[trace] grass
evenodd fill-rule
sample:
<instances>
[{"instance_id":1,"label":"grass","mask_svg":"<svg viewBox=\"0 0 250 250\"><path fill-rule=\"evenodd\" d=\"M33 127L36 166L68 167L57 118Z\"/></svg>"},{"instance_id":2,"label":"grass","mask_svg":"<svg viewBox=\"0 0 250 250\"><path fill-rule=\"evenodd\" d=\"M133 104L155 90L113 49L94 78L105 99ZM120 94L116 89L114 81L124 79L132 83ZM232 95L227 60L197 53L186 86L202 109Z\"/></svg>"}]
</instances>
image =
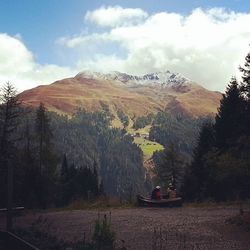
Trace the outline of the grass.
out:
<instances>
[{"instance_id":1,"label":"grass","mask_svg":"<svg viewBox=\"0 0 250 250\"><path fill-rule=\"evenodd\" d=\"M239 226L243 228L245 230L249 232L250 232L250 212L248 211L249 212L245 212L241 214L236 215L226 220L226 224L227 223Z\"/></svg>"},{"instance_id":2,"label":"grass","mask_svg":"<svg viewBox=\"0 0 250 250\"><path fill-rule=\"evenodd\" d=\"M137 207L137 204L135 203L128 202L120 199L116 197L109 197L101 196L103 197L99 197L94 200L88 200L80 199L73 202L67 206L65 207L54 208L50 208L45 210L41 210L37 209L32 211L44 213L51 212L65 211L78 210L85 210L83 209L92 210L90 209L96 210L94 209L101 210L105 210L108 208L115 208L119 209L128 208L133 208ZM207 200L209 201L197 202L185 202L182 207L199 208L214 208L235 207L239 207L239 211L241 207L242 207L244 211L249 211L250 209L250 200L244 201L236 201L218 202Z\"/></svg>"},{"instance_id":3,"label":"grass","mask_svg":"<svg viewBox=\"0 0 250 250\"><path fill-rule=\"evenodd\" d=\"M186 202L185 205L187 207L207 208L217 208L224 207L235 206L240 208L242 205L244 210L245 205L247 207L250 207L250 200L244 201L228 201L218 202L211 200L205 200L207 201L197 202Z\"/></svg>"},{"instance_id":4,"label":"grass","mask_svg":"<svg viewBox=\"0 0 250 250\"><path fill-rule=\"evenodd\" d=\"M111 125L113 128L117 128L122 129L123 128L123 124L121 122L118 118L116 118L111 121Z\"/></svg>"},{"instance_id":5,"label":"grass","mask_svg":"<svg viewBox=\"0 0 250 250\"><path fill-rule=\"evenodd\" d=\"M120 199L117 197L104 196L100 196L92 200L83 199L79 199L72 202L69 205L65 206L57 207L53 207L45 209L34 209L26 210L33 213L39 213L44 214L52 212L70 211L75 210L106 210L111 208L114 209L121 209L134 208L138 206L134 200L130 202Z\"/></svg>"},{"instance_id":6,"label":"grass","mask_svg":"<svg viewBox=\"0 0 250 250\"><path fill-rule=\"evenodd\" d=\"M115 197L108 197L102 196L104 197L99 197L94 200L87 200L81 199L74 201L66 207L54 208L45 211L48 211L46 212L57 211L65 211L78 210L82 210L86 209L88 210L90 209L105 210L108 208L131 208L135 207L135 204L127 202Z\"/></svg>"},{"instance_id":7,"label":"grass","mask_svg":"<svg viewBox=\"0 0 250 250\"><path fill-rule=\"evenodd\" d=\"M156 142L145 139L142 137L134 137L134 143L138 145L141 149L143 151L143 155L144 161L146 161L151 158L154 152L157 151L163 150L164 148L162 145ZM130 134L134 134L139 133L140 135L143 134L149 134L151 127L151 125L148 125L144 127L137 130L133 129L133 124L131 121L126 131Z\"/></svg>"},{"instance_id":8,"label":"grass","mask_svg":"<svg viewBox=\"0 0 250 250\"><path fill-rule=\"evenodd\" d=\"M145 139L141 137L135 137L134 139L134 143L138 145L141 149L143 151L144 159L145 160L147 160L152 157L153 153L158 150L163 150L164 148L161 144Z\"/></svg>"},{"instance_id":9,"label":"grass","mask_svg":"<svg viewBox=\"0 0 250 250\"><path fill-rule=\"evenodd\" d=\"M51 232L57 230L56 226L54 225L52 221L47 218L40 215L37 219L33 221L29 227L21 228L16 228L14 233L23 239L37 246L41 249L52 250L60 250L64 249L79 250L125 250L127 249L124 244L124 240L121 247L116 246L116 234L113 230L111 226L111 212L109 212L109 218L105 213L102 219L99 214L94 227L94 233L90 232L92 235L92 237L86 241L86 231L78 232L83 235L83 239L76 241L77 240L69 241L52 236ZM16 248L20 249L16 241ZM9 246L6 247L9 249ZM13 247L10 249L14 249Z\"/></svg>"}]
</instances>

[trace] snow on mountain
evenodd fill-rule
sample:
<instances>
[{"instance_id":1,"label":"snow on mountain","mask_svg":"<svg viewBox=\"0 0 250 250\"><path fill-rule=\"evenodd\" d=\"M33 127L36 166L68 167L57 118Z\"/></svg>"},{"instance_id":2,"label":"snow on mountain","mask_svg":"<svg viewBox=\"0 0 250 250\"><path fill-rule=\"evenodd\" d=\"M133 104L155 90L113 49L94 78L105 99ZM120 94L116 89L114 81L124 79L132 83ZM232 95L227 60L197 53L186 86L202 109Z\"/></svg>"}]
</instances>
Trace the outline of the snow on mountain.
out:
<instances>
[{"instance_id":1,"label":"snow on mountain","mask_svg":"<svg viewBox=\"0 0 250 250\"><path fill-rule=\"evenodd\" d=\"M191 81L180 74L178 73L172 73L169 71L152 73L140 76L125 74L127 73L121 73L117 71L115 71L108 73L104 73L89 71L83 71L76 75L76 78L99 79L106 80L119 81L131 85L137 84L140 85L153 85L157 84L163 87L176 87L179 85L188 85Z\"/></svg>"},{"instance_id":2,"label":"snow on mountain","mask_svg":"<svg viewBox=\"0 0 250 250\"><path fill-rule=\"evenodd\" d=\"M220 93L207 90L201 86L186 78L179 74L175 74L168 71L142 75L138 76L117 72L112 72L104 74L96 72L87 71L79 73L76 77L63 79L55 82L49 85L42 85L30 90L25 91L19 96L25 105L29 105L35 107L39 106L42 101L50 111L67 114L73 114L77 108L82 107L88 111L93 111L102 110L108 108L114 116L117 116L117 111L120 110L130 117L138 117L147 115L151 113L156 113L160 110L167 110L173 113L181 112L196 117L210 115L214 115L217 111L221 97Z\"/></svg>"}]
</instances>

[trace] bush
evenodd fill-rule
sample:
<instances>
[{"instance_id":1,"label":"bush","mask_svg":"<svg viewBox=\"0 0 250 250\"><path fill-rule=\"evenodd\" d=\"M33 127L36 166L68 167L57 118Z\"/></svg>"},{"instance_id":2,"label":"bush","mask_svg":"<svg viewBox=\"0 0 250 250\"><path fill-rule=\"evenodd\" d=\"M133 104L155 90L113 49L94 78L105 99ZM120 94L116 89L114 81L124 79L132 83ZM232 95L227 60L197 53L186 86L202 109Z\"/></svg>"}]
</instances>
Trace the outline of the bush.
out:
<instances>
[{"instance_id":1,"label":"bush","mask_svg":"<svg viewBox=\"0 0 250 250\"><path fill-rule=\"evenodd\" d=\"M115 235L115 234L111 229L111 215L110 213L110 218L108 222L107 217L105 214L102 221L98 215L98 219L95 224L95 228L93 238L92 237L94 247L97 249L104 250L109 250L114 249Z\"/></svg>"}]
</instances>

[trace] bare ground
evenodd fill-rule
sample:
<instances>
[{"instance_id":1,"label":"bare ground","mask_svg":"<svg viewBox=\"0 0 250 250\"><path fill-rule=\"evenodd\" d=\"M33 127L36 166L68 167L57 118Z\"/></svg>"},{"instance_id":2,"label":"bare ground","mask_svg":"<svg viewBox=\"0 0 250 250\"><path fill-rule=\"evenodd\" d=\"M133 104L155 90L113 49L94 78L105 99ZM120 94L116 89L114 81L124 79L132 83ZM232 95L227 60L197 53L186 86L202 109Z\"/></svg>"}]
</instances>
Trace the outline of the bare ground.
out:
<instances>
[{"instance_id":1,"label":"bare ground","mask_svg":"<svg viewBox=\"0 0 250 250\"><path fill-rule=\"evenodd\" d=\"M242 250L246 250L250 249L250 232L247 232L238 226L226 223L226 220L238 213L238 208L233 207L215 208L196 208L184 207L182 208L141 208L119 209L113 209L105 211L89 210L81 210L41 213L29 213L20 217L16 217L14 223L16 227L28 227L40 217L41 229L47 231L52 235L64 240L73 242L84 239L84 233L86 238L90 239L94 229L95 220L100 216L111 214L111 221L112 227L116 233L117 246L121 246L121 242L124 241L124 246L128 249L133 249L137 250L144 249L168 249L172 250L179 249L195 249L228 250L233 249ZM0 219L0 228L4 226L4 220L2 216Z\"/></svg>"}]
</instances>

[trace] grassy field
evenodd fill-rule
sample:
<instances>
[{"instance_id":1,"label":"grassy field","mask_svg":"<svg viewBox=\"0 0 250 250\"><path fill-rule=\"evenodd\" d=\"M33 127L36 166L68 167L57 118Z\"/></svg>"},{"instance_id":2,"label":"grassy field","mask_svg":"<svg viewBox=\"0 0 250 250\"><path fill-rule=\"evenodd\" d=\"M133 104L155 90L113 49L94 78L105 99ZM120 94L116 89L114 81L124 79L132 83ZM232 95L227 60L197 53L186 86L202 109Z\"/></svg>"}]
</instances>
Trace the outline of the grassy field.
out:
<instances>
[{"instance_id":1,"label":"grassy field","mask_svg":"<svg viewBox=\"0 0 250 250\"><path fill-rule=\"evenodd\" d=\"M144 161L146 161L151 158L154 152L156 151L163 150L164 148L162 145L156 142L145 139L141 136L139 137L134 137L134 143L138 145L141 149L143 151ZM149 134L151 127L151 125L148 125L142 128L137 130L133 129L133 123L131 120L130 123L127 129L128 133L131 134L135 134L139 133L140 135L145 134Z\"/></svg>"},{"instance_id":2,"label":"grassy field","mask_svg":"<svg viewBox=\"0 0 250 250\"><path fill-rule=\"evenodd\" d=\"M144 156L144 161L145 161L152 157L153 153L158 150L163 150L164 148L161 144L148 140L145 139L141 137L135 137L134 139L134 143L136 143L142 149Z\"/></svg>"}]
</instances>

